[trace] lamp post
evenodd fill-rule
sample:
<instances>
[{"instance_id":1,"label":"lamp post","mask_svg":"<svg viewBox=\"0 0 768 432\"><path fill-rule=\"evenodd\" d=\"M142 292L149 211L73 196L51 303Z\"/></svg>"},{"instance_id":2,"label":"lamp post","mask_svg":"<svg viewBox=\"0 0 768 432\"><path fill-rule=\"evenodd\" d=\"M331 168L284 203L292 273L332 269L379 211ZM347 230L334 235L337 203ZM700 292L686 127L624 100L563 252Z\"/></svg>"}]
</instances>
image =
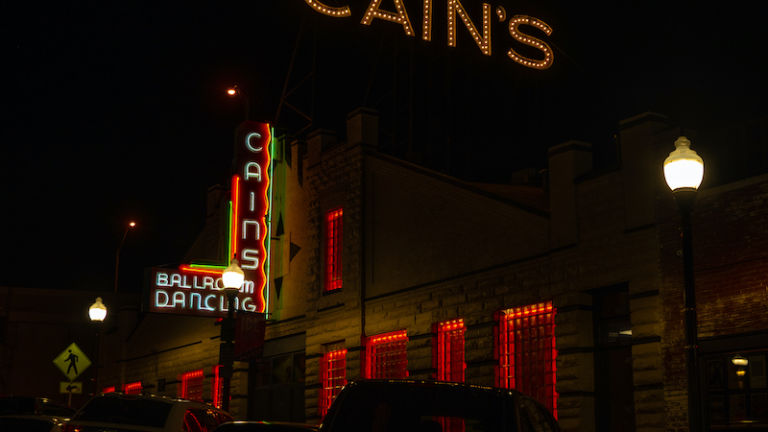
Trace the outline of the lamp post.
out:
<instances>
[{"instance_id":1,"label":"lamp post","mask_svg":"<svg viewBox=\"0 0 768 432\"><path fill-rule=\"evenodd\" d=\"M118 290L118 284L119 266L120 256L121 250L126 239L128 232L132 229L136 227L136 222L130 221L125 230L121 240L116 251L116 259L114 281L114 293L117 294Z\"/></svg>"},{"instance_id":2,"label":"lamp post","mask_svg":"<svg viewBox=\"0 0 768 432\"><path fill-rule=\"evenodd\" d=\"M224 271L222 275L222 280L227 298L227 316L222 323L221 330L220 361L222 365L222 409L228 412L231 390L231 379L233 375L234 349L234 335L235 331L234 314L234 301L237 294L244 282L244 271L239 267L237 259L233 259L231 263Z\"/></svg>"},{"instance_id":3,"label":"lamp post","mask_svg":"<svg viewBox=\"0 0 768 432\"><path fill-rule=\"evenodd\" d=\"M89 316L91 320L96 326L96 339L94 361L94 396L98 391L98 373L100 349L100 332L102 324L107 314L107 308L103 303L101 297L97 297L95 302L89 307Z\"/></svg>"},{"instance_id":4,"label":"lamp post","mask_svg":"<svg viewBox=\"0 0 768 432\"><path fill-rule=\"evenodd\" d=\"M701 432L701 419L700 392L698 376L697 317L696 310L693 263L691 215L697 191L703 177L703 161L690 146L690 140L681 135L675 142L676 149L670 153L663 165L665 180L673 193L681 214L681 226L684 290L685 345L688 388L688 416L690 432Z\"/></svg>"},{"instance_id":5,"label":"lamp post","mask_svg":"<svg viewBox=\"0 0 768 432\"><path fill-rule=\"evenodd\" d=\"M243 89L236 84L231 87L227 89L227 94L231 97L240 97L244 108L245 120L250 120L250 101L248 95L242 90Z\"/></svg>"}]
</instances>

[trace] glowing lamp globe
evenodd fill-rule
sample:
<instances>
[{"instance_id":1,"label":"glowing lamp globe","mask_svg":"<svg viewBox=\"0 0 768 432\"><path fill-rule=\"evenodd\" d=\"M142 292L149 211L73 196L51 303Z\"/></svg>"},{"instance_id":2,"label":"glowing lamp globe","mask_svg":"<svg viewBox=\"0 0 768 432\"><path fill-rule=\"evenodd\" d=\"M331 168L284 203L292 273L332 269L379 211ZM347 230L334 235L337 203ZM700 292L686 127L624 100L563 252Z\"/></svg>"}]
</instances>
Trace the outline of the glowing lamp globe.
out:
<instances>
[{"instance_id":1,"label":"glowing lamp globe","mask_svg":"<svg viewBox=\"0 0 768 432\"><path fill-rule=\"evenodd\" d=\"M690 148L691 142L686 137L682 136L675 141L676 149L670 153L664 162L664 174L666 182L672 191L683 190L697 190L701 183L703 178L704 165L702 159L695 151Z\"/></svg>"},{"instance_id":2,"label":"glowing lamp globe","mask_svg":"<svg viewBox=\"0 0 768 432\"><path fill-rule=\"evenodd\" d=\"M89 309L89 315L91 320L94 321L100 322L104 320L106 316L107 312L107 308L103 303L101 297L97 297L95 303L92 304Z\"/></svg>"},{"instance_id":3,"label":"glowing lamp globe","mask_svg":"<svg viewBox=\"0 0 768 432\"><path fill-rule=\"evenodd\" d=\"M223 271L222 280L224 286L224 290L230 293L234 293L238 291L243 284L245 276L243 271L238 264L237 259L233 259L230 265Z\"/></svg>"},{"instance_id":4,"label":"glowing lamp globe","mask_svg":"<svg viewBox=\"0 0 768 432\"><path fill-rule=\"evenodd\" d=\"M738 367L744 367L748 366L749 362L750 361L746 358L740 355L735 355L735 356L731 358L731 360L732 364Z\"/></svg>"}]
</instances>

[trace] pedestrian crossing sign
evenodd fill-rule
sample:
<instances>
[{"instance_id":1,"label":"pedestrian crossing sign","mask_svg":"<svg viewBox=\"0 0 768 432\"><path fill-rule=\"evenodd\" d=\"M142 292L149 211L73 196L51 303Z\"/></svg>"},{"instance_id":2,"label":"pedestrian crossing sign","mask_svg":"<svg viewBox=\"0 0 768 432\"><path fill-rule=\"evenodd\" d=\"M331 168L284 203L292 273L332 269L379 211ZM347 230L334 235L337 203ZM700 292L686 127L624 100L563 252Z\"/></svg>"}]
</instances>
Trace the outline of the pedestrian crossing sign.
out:
<instances>
[{"instance_id":1,"label":"pedestrian crossing sign","mask_svg":"<svg viewBox=\"0 0 768 432\"><path fill-rule=\"evenodd\" d=\"M67 378L71 382L86 370L91 364L90 360L74 342L73 342L60 354L52 361Z\"/></svg>"}]
</instances>

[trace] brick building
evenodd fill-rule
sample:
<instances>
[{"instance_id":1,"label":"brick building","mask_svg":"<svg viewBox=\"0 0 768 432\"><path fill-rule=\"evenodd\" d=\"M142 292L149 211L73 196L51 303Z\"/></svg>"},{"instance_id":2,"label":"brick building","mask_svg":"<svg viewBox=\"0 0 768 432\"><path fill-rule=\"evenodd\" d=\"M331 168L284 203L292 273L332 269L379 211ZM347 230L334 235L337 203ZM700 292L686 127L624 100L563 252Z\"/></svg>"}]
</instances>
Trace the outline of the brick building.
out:
<instances>
[{"instance_id":1,"label":"brick building","mask_svg":"<svg viewBox=\"0 0 768 432\"><path fill-rule=\"evenodd\" d=\"M277 214L273 214L270 303L263 357L236 363L231 411L238 417L317 422L342 384L359 377L411 377L513 387L532 395L556 413L564 431L656 431L686 429L686 403L682 324L682 282L676 207L662 177L661 165L679 132L660 115L646 114L622 122L617 140L622 161L611 167L594 167L591 145L581 142L566 142L550 149L546 185L489 185L464 182L378 152L378 119L374 112L359 109L348 116L345 141L326 131L316 131L303 143L284 143L274 158L280 167ZM759 246L768 242L767 176L702 190L693 216L705 411L713 425L735 424L741 420L766 420L765 356L768 349L768 321L765 277L760 271L767 256ZM99 374L100 386L119 388L129 383L154 393L189 396L217 402L219 329L210 318L150 314L124 307L104 345L104 370ZM220 212L226 199L220 189L211 190L208 225L190 255L222 256ZM750 363L741 374L729 361L738 353Z\"/></svg>"}]
</instances>

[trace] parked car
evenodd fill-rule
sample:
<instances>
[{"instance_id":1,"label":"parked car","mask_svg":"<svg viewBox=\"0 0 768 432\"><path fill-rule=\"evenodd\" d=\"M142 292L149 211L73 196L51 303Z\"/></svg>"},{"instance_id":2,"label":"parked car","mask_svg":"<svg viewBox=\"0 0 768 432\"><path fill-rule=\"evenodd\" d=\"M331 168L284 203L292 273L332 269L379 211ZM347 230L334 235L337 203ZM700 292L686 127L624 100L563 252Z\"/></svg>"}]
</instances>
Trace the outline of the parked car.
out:
<instances>
[{"instance_id":1,"label":"parked car","mask_svg":"<svg viewBox=\"0 0 768 432\"><path fill-rule=\"evenodd\" d=\"M318 426L310 424L287 422L255 421L235 421L225 423L216 428L214 432L318 432Z\"/></svg>"},{"instance_id":2,"label":"parked car","mask_svg":"<svg viewBox=\"0 0 768 432\"><path fill-rule=\"evenodd\" d=\"M74 414L74 410L58 404L45 397L0 396L0 431L9 432L60 432L65 422Z\"/></svg>"},{"instance_id":3,"label":"parked car","mask_svg":"<svg viewBox=\"0 0 768 432\"><path fill-rule=\"evenodd\" d=\"M139 431L212 432L218 425L233 420L228 413L205 403L159 396L143 395L127 395L120 393L105 393L93 397L79 410L65 426L65 432Z\"/></svg>"},{"instance_id":4,"label":"parked car","mask_svg":"<svg viewBox=\"0 0 768 432\"><path fill-rule=\"evenodd\" d=\"M444 382L405 380L369 380L353 382L343 388L331 406L320 427L320 432L407 432L414 431L437 432L556 432L560 430L556 420L546 408L532 399L516 391L512 390Z\"/></svg>"}]
</instances>

